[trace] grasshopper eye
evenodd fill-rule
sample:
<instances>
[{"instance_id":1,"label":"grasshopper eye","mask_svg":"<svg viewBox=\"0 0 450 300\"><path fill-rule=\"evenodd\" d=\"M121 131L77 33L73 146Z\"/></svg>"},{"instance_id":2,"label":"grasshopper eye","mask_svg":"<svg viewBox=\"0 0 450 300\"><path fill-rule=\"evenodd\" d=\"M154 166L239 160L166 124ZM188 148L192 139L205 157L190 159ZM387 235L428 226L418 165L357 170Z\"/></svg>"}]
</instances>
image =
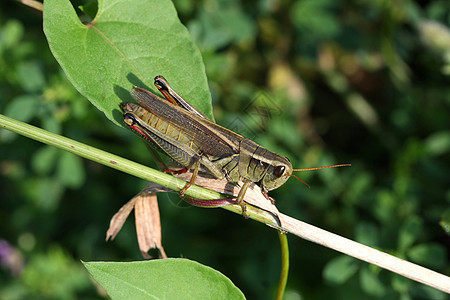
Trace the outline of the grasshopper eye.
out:
<instances>
[{"instance_id":1,"label":"grasshopper eye","mask_svg":"<svg viewBox=\"0 0 450 300\"><path fill-rule=\"evenodd\" d=\"M127 125L131 126L137 123L137 121L134 115L129 113L125 113L124 116L124 121Z\"/></svg>"},{"instance_id":2,"label":"grasshopper eye","mask_svg":"<svg viewBox=\"0 0 450 300\"><path fill-rule=\"evenodd\" d=\"M154 84L158 89L163 88L163 85L162 85L160 80L157 78L155 78Z\"/></svg>"},{"instance_id":3,"label":"grasshopper eye","mask_svg":"<svg viewBox=\"0 0 450 300\"><path fill-rule=\"evenodd\" d=\"M154 84L159 90L168 91L167 82L161 75L157 75L154 80Z\"/></svg>"},{"instance_id":4,"label":"grasshopper eye","mask_svg":"<svg viewBox=\"0 0 450 300\"><path fill-rule=\"evenodd\" d=\"M273 172L273 175L278 178L282 176L283 175L285 170L285 166L279 166L275 167L275 168Z\"/></svg>"}]
</instances>

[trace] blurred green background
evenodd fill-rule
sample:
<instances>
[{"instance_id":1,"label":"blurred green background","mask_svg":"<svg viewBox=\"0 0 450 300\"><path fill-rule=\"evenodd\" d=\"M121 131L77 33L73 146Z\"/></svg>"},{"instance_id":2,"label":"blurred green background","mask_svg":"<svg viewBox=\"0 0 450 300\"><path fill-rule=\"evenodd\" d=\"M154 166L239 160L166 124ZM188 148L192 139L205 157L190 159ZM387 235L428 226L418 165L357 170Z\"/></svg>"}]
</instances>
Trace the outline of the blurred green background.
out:
<instances>
[{"instance_id":1,"label":"blurred green background","mask_svg":"<svg viewBox=\"0 0 450 300\"><path fill-rule=\"evenodd\" d=\"M272 193L281 212L306 222L448 275L450 246L450 8L448 1L406 1L260 0L243 3L239 1L176 1L175 6L203 55L212 94L215 117L219 124L240 132L271 150L289 157L294 167L301 168L352 162L352 167L300 173L300 177L311 185L310 189L293 179ZM105 242L106 229L113 214L146 184L141 180L4 130L0 130L0 299L100 299L107 297L90 280L79 260L141 261L132 215L114 242ZM50 53L43 31L41 14L14 1L1 1L0 6L0 113L145 164L154 165L142 141L129 131L115 126L73 88ZM280 271L280 253L277 234L272 229L221 209L203 209L191 207L180 200L175 193L159 195L164 246L168 256L189 258L217 269L230 278L249 299L274 299ZM290 235L291 266L285 299L445 299L444 293Z\"/></svg>"}]
</instances>

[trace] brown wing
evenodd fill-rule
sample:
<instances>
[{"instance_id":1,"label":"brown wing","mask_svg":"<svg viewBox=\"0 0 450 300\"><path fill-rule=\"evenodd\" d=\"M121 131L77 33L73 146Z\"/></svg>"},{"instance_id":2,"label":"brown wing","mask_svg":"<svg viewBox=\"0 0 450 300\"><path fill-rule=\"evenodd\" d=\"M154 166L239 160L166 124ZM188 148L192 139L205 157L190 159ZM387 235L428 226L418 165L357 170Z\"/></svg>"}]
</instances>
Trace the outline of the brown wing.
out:
<instances>
[{"instance_id":1,"label":"brown wing","mask_svg":"<svg viewBox=\"0 0 450 300\"><path fill-rule=\"evenodd\" d=\"M193 113L162 99L148 91L138 87L132 89L131 94L143 107L159 117L170 121L175 126L182 128L185 133L193 137L194 142L201 147L203 153L217 157L226 157L238 153L239 149L239 142L244 138L240 135L235 133L212 122L207 119L202 118Z\"/></svg>"}]
</instances>

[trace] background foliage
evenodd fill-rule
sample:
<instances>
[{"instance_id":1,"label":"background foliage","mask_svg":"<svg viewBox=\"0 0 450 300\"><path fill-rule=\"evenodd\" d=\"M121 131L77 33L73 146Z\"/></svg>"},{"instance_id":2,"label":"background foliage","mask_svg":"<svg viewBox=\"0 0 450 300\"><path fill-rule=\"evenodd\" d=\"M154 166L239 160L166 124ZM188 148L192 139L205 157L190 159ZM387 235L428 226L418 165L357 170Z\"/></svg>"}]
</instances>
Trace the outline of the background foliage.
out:
<instances>
[{"instance_id":1,"label":"background foliage","mask_svg":"<svg viewBox=\"0 0 450 300\"><path fill-rule=\"evenodd\" d=\"M311 186L311 190L293 179L270 194L276 199L279 210L301 220L449 275L450 170L450 85L450 9L446 1L341 1L324 0L280 1L261 0L244 3L237 1L174 1L181 20L187 26L203 55L213 99L215 117L218 123L243 133L271 150L289 157L297 168L349 162L353 167L300 174ZM31 298L50 299L101 298L106 296L94 286L79 261L106 260L127 261L141 259L131 219L113 242L104 243L105 233L112 215L146 183L140 180L6 131L0 130L0 298L11 299ZM73 88L50 53L43 32L40 14L15 2L1 1L0 9L0 113L146 164L153 164L142 141L128 131L114 125ZM220 209L209 210L190 207L172 193L160 196L164 248L169 256L190 258L225 273L250 299L269 299L274 297L279 274L280 256L277 234L271 229ZM290 237L291 268L286 299L430 299L444 299L443 294L412 281L294 237Z\"/></svg>"}]
</instances>

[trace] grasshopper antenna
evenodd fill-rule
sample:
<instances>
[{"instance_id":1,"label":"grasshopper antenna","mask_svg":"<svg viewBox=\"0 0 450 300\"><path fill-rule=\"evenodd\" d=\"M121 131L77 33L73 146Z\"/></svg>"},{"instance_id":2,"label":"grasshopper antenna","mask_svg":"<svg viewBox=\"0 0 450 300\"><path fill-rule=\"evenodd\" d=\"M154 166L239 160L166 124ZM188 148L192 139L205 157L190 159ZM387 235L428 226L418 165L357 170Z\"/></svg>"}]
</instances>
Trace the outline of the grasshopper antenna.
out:
<instances>
[{"instance_id":1,"label":"grasshopper antenna","mask_svg":"<svg viewBox=\"0 0 450 300\"><path fill-rule=\"evenodd\" d=\"M298 169L293 169L293 171L309 171L322 169L331 168L340 167L351 166L351 164L338 164L336 165L327 166L317 167L310 168ZM297 179L307 186L309 188L311 187L304 181L297 176L293 174L289 175Z\"/></svg>"}]
</instances>

